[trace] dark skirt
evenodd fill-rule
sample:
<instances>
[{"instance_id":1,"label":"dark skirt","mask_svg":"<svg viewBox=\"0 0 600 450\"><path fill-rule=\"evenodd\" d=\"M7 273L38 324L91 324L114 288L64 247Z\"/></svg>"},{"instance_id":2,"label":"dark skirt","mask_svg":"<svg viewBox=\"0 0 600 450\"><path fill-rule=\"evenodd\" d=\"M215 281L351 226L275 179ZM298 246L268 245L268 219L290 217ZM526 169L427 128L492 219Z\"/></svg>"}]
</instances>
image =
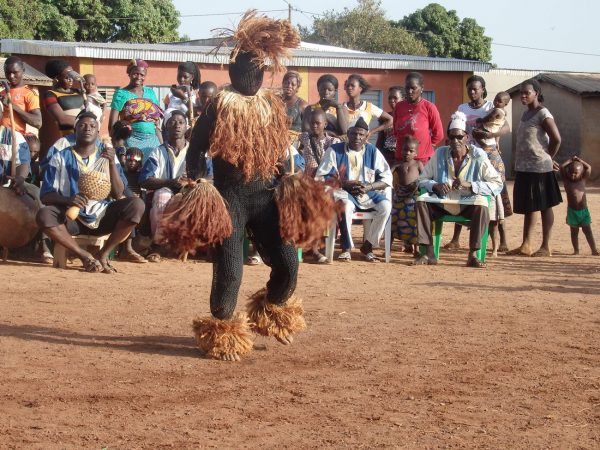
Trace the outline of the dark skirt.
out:
<instances>
[{"instance_id":1,"label":"dark skirt","mask_svg":"<svg viewBox=\"0 0 600 450\"><path fill-rule=\"evenodd\" d=\"M519 214L524 214L538 211L542 211L555 206L562 202L562 198L558 182L555 174L553 171L544 173L524 172L516 172L513 194L513 212Z\"/></svg>"}]
</instances>

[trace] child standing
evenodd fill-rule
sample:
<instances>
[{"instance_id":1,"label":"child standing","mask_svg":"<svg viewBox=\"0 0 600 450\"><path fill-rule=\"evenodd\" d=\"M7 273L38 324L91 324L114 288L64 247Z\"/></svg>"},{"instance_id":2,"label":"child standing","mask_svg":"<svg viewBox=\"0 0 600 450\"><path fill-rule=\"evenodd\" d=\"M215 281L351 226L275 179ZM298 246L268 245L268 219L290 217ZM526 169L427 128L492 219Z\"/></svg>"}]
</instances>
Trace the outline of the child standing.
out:
<instances>
[{"instance_id":1,"label":"child standing","mask_svg":"<svg viewBox=\"0 0 600 450\"><path fill-rule=\"evenodd\" d=\"M114 123L111 133L112 143L119 162L124 169L126 165L125 157L127 149L126 144L127 139L132 135L133 130L131 124L127 121L121 120Z\"/></svg>"},{"instance_id":2,"label":"child standing","mask_svg":"<svg viewBox=\"0 0 600 450\"><path fill-rule=\"evenodd\" d=\"M402 146L402 159L392 168L393 182L392 234L395 238L403 241L406 253L412 253L416 258L419 254L418 250L417 229L417 220L415 208L417 189L417 180L424 167L422 162L416 159L419 147L419 140L412 136L406 136Z\"/></svg>"},{"instance_id":3,"label":"child standing","mask_svg":"<svg viewBox=\"0 0 600 450\"><path fill-rule=\"evenodd\" d=\"M591 249L593 255L600 255L595 243L591 227L591 217L587 207L586 190L586 179L591 175L591 166L586 162L575 156L561 165L560 169L567 198L567 214L566 223L570 226L571 234L571 239L575 255L579 255L579 244L578 240L579 228L581 228Z\"/></svg>"},{"instance_id":4,"label":"child standing","mask_svg":"<svg viewBox=\"0 0 600 450\"><path fill-rule=\"evenodd\" d=\"M203 114L211 100L215 97L218 91L218 87L214 82L210 81L204 81L199 86L199 95L196 106L198 115Z\"/></svg>"},{"instance_id":5,"label":"child standing","mask_svg":"<svg viewBox=\"0 0 600 450\"><path fill-rule=\"evenodd\" d=\"M91 74L87 74L83 76L84 81L83 86L85 90L87 99L86 110L93 113L97 118L98 126L101 126L104 114L104 110L106 103L106 99L97 91L97 83L95 75Z\"/></svg>"}]
</instances>

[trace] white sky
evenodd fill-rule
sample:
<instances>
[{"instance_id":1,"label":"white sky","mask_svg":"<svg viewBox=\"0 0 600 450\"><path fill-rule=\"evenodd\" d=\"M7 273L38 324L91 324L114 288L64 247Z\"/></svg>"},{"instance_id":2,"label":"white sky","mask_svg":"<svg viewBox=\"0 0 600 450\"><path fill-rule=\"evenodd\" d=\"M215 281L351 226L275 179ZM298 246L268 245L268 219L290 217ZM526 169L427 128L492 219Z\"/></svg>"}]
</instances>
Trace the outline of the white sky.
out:
<instances>
[{"instance_id":1,"label":"white sky","mask_svg":"<svg viewBox=\"0 0 600 450\"><path fill-rule=\"evenodd\" d=\"M597 28L600 15L600 0L573 0L569 1L551 0L513 0L474 2L451 0L437 0L447 9L455 9L460 18L471 17L484 27L486 34L497 43L599 55L589 56L513 48L492 44L493 63L501 68L513 68L600 72L600 48ZM231 13L242 12L250 8L261 10L272 10L287 9L287 3L283 0L242 1L238 0L219 2L192 0L172 0L182 15ZM238 14L203 17L181 17L180 33L193 39L211 37L211 28L231 27L240 19ZM288 0L295 8L314 13L321 13L326 10L334 9L340 12L344 7L353 8L357 0L337 0L333 2L318 0ZM382 5L389 19L397 20L432 2L416 0L411 1L383 0ZM312 16L294 11L291 22L305 26L312 24ZM266 13L277 18L287 17L287 11Z\"/></svg>"}]
</instances>

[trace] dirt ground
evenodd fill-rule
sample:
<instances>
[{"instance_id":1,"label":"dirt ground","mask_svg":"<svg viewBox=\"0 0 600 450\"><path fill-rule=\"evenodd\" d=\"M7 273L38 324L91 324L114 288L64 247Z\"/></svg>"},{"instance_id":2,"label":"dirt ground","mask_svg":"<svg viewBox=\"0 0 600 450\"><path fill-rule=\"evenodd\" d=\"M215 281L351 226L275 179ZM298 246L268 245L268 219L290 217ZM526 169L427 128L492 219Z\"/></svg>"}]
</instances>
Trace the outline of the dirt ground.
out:
<instances>
[{"instance_id":1,"label":"dirt ground","mask_svg":"<svg viewBox=\"0 0 600 450\"><path fill-rule=\"evenodd\" d=\"M483 270L465 268L466 252L443 252L439 267L410 267L410 257L394 249L392 264L371 264L357 260L325 266L302 263L297 292L304 300L308 327L289 348L265 338L257 338L254 351L238 364L204 359L194 345L190 327L193 316L207 314L212 265L199 261L139 265L117 262L118 275L83 274L76 263L64 271L31 263L10 261L0 267L4 285L0 299L0 448L48 449L217 448L462 448L585 449L600 448L600 258L591 256L585 240L581 241L582 256L570 256L569 228L565 225L565 204L556 209L553 258L497 257ZM268 270L264 267L246 267L239 303L266 283ZM523 216L514 216L506 220L511 248L519 243ZM592 217L600 222L600 188L592 188L589 195ZM445 226L446 242L452 227Z\"/></svg>"}]
</instances>

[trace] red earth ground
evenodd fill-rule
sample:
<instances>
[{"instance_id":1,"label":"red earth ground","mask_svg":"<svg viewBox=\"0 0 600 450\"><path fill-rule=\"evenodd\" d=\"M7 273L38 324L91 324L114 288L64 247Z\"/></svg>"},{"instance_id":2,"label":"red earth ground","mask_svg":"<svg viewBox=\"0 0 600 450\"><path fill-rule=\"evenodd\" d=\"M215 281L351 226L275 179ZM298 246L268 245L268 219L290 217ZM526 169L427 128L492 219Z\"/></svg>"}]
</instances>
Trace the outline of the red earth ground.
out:
<instances>
[{"instance_id":1,"label":"red earth ground","mask_svg":"<svg viewBox=\"0 0 600 450\"><path fill-rule=\"evenodd\" d=\"M410 257L394 249L391 264L371 264L357 260L324 266L302 263L297 292L304 300L308 329L287 348L270 339L257 338L254 351L237 364L204 359L194 344L190 324L195 315L207 315L212 265L201 261L167 261L157 264L116 263L118 275L84 274L77 262L64 271L32 263L10 261L0 266L4 284L0 300L0 448L48 449L215 448L370 448L600 449L600 257L592 257L584 239L581 243L582 255L572 257L564 203L556 209L553 258L501 257L490 259L487 270L465 268L466 252L443 253L438 267L410 267ZM267 267L246 267L239 303L267 282ZM508 218L509 244L519 244L522 216ZM591 217L600 220L600 188L590 188ZM446 242L452 227L447 225L444 233Z\"/></svg>"}]
</instances>

